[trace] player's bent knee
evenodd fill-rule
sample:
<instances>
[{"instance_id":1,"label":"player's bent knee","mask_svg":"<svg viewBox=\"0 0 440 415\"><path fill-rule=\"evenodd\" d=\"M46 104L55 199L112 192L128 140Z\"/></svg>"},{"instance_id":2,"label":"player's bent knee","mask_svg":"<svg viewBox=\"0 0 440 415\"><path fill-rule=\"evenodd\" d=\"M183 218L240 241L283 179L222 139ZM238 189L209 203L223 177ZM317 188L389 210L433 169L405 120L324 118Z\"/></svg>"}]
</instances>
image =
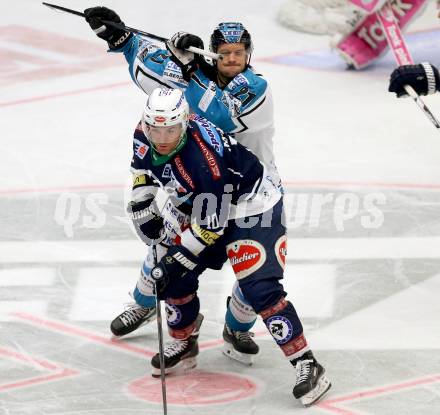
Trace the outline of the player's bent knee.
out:
<instances>
[{"instance_id":1,"label":"player's bent knee","mask_svg":"<svg viewBox=\"0 0 440 415\"><path fill-rule=\"evenodd\" d=\"M239 281L240 288L243 295L255 311L256 313L260 313L261 311L270 307L277 303L280 299L286 295L286 293L278 280L273 278L265 279L259 279L248 278Z\"/></svg>"}]
</instances>

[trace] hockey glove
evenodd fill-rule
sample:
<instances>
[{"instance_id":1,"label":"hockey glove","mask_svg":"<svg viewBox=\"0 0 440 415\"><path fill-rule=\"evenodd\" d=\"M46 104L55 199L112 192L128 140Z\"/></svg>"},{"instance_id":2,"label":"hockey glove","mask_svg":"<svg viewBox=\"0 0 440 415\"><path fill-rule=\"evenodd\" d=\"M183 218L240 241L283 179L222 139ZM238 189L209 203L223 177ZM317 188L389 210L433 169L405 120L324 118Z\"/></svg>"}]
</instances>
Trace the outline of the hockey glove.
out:
<instances>
[{"instance_id":1,"label":"hockey glove","mask_svg":"<svg viewBox=\"0 0 440 415\"><path fill-rule=\"evenodd\" d=\"M97 36L107 41L110 49L118 49L124 46L132 38L132 33L126 31L122 29L115 28L111 26L107 26L101 22L105 20L124 25L123 23L118 15L112 10L105 7L93 7L84 10L85 17L90 26Z\"/></svg>"},{"instance_id":2,"label":"hockey glove","mask_svg":"<svg viewBox=\"0 0 440 415\"><path fill-rule=\"evenodd\" d=\"M184 277L188 272L194 270L198 264L198 258L183 246L179 245L180 246L173 246L169 248L167 253L151 271L150 275L154 279L156 284L157 294L161 299L171 279Z\"/></svg>"},{"instance_id":3,"label":"hockey glove","mask_svg":"<svg viewBox=\"0 0 440 415\"><path fill-rule=\"evenodd\" d=\"M183 78L187 81L191 80L192 73L198 68L198 62L202 59L200 56L185 50L191 46L203 49L204 45L202 39L195 35L184 32L175 33L170 40L166 42L166 46L171 55L170 59L180 67L182 72Z\"/></svg>"},{"instance_id":4,"label":"hockey glove","mask_svg":"<svg viewBox=\"0 0 440 415\"><path fill-rule=\"evenodd\" d=\"M156 206L152 199L148 199L140 202L130 202L127 208L127 212L135 227L138 234L147 245L155 245L160 242L164 233L164 223L162 218L156 208Z\"/></svg>"},{"instance_id":5,"label":"hockey glove","mask_svg":"<svg viewBox=\"0 0 440 415\"><path fill-rule=\"evenodd\" d=\"M437 68L428 63L423 63L415 65L404 65L395 69L391 75L389 88L389 92L396 93L397 97L408 96L403 86L407 85L411 86L419 95L425 95L432 94L439 90L440 86L440 78Z\"/></svg>"}]
</instances>

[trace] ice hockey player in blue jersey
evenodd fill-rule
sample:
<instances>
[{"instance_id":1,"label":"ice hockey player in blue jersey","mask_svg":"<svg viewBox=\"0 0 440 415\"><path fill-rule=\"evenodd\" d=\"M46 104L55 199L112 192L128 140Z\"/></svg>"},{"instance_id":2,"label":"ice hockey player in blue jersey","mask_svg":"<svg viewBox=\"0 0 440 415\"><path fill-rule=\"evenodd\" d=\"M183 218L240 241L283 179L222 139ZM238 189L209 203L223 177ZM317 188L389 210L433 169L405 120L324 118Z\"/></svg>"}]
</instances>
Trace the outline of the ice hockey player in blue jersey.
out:
<instances>
[{"instance_id":1,"label":"ice hockey player in blue jersey","mask_svg":"<svg viewBox=\"0 0 440 415\"><path fill-rule=\"evenodd\" d=\"M216 61L213 65L209 64L201 57L185 50L192 45L203 49L203 42L198 36L180 32L176 33L163 49L150 40L110 27L103 26L101 19L120 23L121 19L115 12L104 7L96 7L85 10L86 19L97 35L108 42L110 51L123 53L128 63L131 76L135 83L148 94L159 85L182 89L192 111L206 118L234 136L241 143L253 151L268 167L274 179L280 185L280 180L274 163L273 146L274 125L272 95L268 84L262 76L254 72L250 62L253 47L250 34L241 23L220 23L211 35L210 48L213 52L219 53L223 59ZM254 356L258 353L258 346L253 340L250 331L256 319L256 315L241 292L236 283L227 304L226 321L223 332L225 343L223 352L228 356L246 364L252 364ZM116 336L124 335L149 322L155 315L155 302L151 290L151 279L150 275L152 256L150 250L142 268L140 276L133 293L135 301L111 323L111 330ZM171 218L182 221L181 213L170 206L167 210ZM159 250L170 241L171 236L159 246Z\"/></svg>"},{"instance_id":2,"label":"ice hockey player in blue jersey","mask_svg":"<svg viewBox=\"0 0 440 415\"><path fill-rule=\"evenodd\" d=\"M134 134L134 151L131 167L133 175L133 196L129 208L130 216L146 244L156 244L167 236L165 227L166 216L161 213L168 197L190 220L175 224L176 238L150 271L157 288L157 295L166 302L168 331L173 340L164 349L166 374L172 373L183 368L195 368L198 351L198 332L202 319L199 313L200 303L197 293L199 277L206 268L217 267L217 257L229 258L241 291L254 310L261 316L269 332L297 372L293 395L306 406L313 404L330 388L330 383L324 374L325 370L317 361L307 343L300 320L280 282L283 278L286 250L286 228L282 222L283 198L281 189L274 180L269 169L254 154L216 126L198 115L189 116L189 107L181 90L159 88L152 91L145 106L141 122ZM153 376L160 376L159 356L155 355L151 360Z\"/></svg>"}]
</instances>

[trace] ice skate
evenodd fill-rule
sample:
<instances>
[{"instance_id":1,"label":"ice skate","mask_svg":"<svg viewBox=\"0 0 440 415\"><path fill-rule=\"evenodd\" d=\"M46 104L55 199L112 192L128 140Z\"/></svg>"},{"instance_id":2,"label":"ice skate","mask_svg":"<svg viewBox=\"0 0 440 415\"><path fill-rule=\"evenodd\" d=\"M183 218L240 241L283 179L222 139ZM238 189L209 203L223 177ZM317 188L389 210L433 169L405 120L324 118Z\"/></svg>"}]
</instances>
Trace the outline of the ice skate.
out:
<instances>
[{"instance_id":1,"label":"ice skate","mask_svg":"<svg viewBox=\"0 0 440 415\"><path fill-rule=\"evenodd\" d=\"M255 355L259 353L259 348L252 338L254 334L248 331L244 332L240 331L233 331L226 324L224 325L223 336L224 342L223 353L230 358L246 365L252 365Z\"/></svg>"},{"instance_id":2,"label":"ice skate","mask_svg":"<svg viewBox=\"0 0 440 415\"><path fill-rule=\"evenodd\" d=\"M293 394L295 398L300 400L303 405L307 407L313 404L317 401L328 391L331 386L330 381L324 376L325 370L315 359L312 352L308 351L297 360L292 362L296 367L297 373L296 382L293 390Z\"/></svg>"},{"instance_id":3,"label":"ice skate","mask_svg":"<svg viewBox=\"0 0 440 415\"><path fill-rule=\"evenodd\" d=\"M186 339L182 340L174 339L165 345L164 350L165 375L190 370L197 366L197 362L196 357L199 353L198 340L200 326L203 320L203 315L199 314L196 321L196 326L193 333ZM160 361L159 352L151 359L152 371L152 377L161 377Z\"/></svg>"},{"instance_id":4,"label":"ice skate","mask_svg":"<svg viewBox=\"0 0 440 415\"><path fill-rule=\"evenodd\" d=\"M156 307L143 307L134 302L129 304L126 310L114 319L111 323L110 329L115 336L122 336L132 332L138 328L148 323L154 319L156 315Z\"/></svg>"}]
</instances>

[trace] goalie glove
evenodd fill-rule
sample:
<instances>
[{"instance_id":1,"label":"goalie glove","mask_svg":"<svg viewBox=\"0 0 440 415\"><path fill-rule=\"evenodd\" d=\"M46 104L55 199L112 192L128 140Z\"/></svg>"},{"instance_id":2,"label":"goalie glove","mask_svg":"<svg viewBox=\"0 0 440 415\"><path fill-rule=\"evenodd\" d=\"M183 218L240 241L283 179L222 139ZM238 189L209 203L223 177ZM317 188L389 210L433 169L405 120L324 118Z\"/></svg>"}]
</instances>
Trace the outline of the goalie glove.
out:
<instances>
[{"instance_id":1,"label":"goalie glove","mask_svg":"<svg viewBox=\"0 0 440 415\"><path fill-rule=\"evenodd\" d=\"M186 81L190 80L193 72L198 68L198 64L201 58L192 52L184 50L192 46L203 49L204 45L202 39L195 35L184 32L176 32L166 44L166 46L171 55L170 59L180 67L182 72L183 77Z\"/></svg>"},{"instance_id":2,"label":"goalie glove","mask_svg":"<svg viewBox=\"0 0 440 415\"><path fill-rule=\"evenodd\" d=\"M132 38L132 33L111 26L107 26L101 22L104 20L124 25L118 14L112 10L105 7L93 7L84 10L85 17L90 26L97 36L107 41L110 49L118 49L123 47Z\"/></svg>"},{"instance_id":3,"label":"goalie glove","mask_svg":"<svg viewBox=\"0 0 440 415\"><path fill-rule=\"evenodd\" d=\"M404 65L399 67L394 70L390 77L389 92L396 93L397 97L408 96L403 86L407 85L411 86L419 95L427 95L432 94L439 90L440 86L440 80L439 73L436 67L428 63L422 63L415 65Z\"/></svg>"}]
</instances>

